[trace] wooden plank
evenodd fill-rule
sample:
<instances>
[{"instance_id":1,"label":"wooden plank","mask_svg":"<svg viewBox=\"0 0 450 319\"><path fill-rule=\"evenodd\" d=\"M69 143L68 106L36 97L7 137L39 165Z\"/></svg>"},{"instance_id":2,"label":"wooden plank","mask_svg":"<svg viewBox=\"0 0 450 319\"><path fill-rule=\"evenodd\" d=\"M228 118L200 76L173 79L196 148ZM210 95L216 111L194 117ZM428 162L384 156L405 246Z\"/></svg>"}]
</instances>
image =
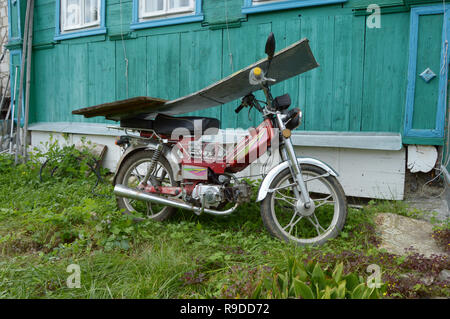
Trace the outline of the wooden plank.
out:
<instances>
[{"instance_id":1,"label":"wooden plank","mask_svg":"<svg viewBox=\"0 0 450 319\"><path fill-rule=\"evenodd\" d=\"M444 138L436 138L418 137L403 137L402 139L402 143L404 144L408 144L427 145L445 145L444 142Z\"/></svg>"},{"instance_id":2,"label":"wooden plank","mask_svg":"<svg viewBox=\"0 0 450 319\"><path fill-rule=\"evenodd\" d=\"M54 92L58 92L58 94L54 94L50 91L47 92L43 102L49 104L45 109L49 109L49 113L52 113L53 121L61 121L58 119L67 119L70 115L67 108L71 91L66 88L69 82L73 81L72 75L68 72L57 72L58 76L57 80L54 79L54 75L57 70L68 70L71 62L69 60L69 45L61 44L50 50L45 50L42 52L48 52L53 57L53 61L49 61L51 64L50 75L47 70L42 70L43 66L37 63L35 64L40 68L37 72L38 77L41 73L46 73L47 79L52 83L47 82L47 86L54 88ZM78 117L76 120L80 120Z\"/></svg>"},{"instance_id":3,"label":"wooden plank","mask_svg":"<svg viewBox=\"0 0 450 319\"><path fill-rule=\"evenodd\" d=\"M331 130L331 118L330 107L334 104L333 97L333 67L334 45L334 17L330 16L313 16L302 18L302 35L315 40L311 44L311 49L315 55L320 67L310 72L310 80L306 84L306 115L304 119L306 130Z\"/></svg>"},{"instance_id":4,"label":"wooden plank","mask_svg":"<svg viewBox=\"0 0 450 319\"><path fill-rule=\"evenodd\" d=\"M401 130L403 119L403 112L405 103L407 78L407 60L405 54L408 50L408 33L404 31L409 29L409 14L404 13L383 16L383 27L379 29L366 29L365 65L364 68L364 88L361 131L375 131L398 132ZM379 44L384 42L384 46Z\"/></svg>"},{"instance_id":5,"label":"wooden plank","mask_svg":"<svg viewBox=\"0 0 450 319\"><path fill-rule=\"evenodd\" d=\"M157 96L166 100L174 99L180 96L179 80L180 46L180 34L166 34L162 35L152 36L147 37L147 96Z\"/></svg>"},{"instance_id":6,"label":"wooden plank","mask_svg":"<svg viewBox=\"0 0 450 319\"><path fill-rule=\"evenodd\" d=\"M339 180L347 196L396 200L402 200L404 195L405 175L406 153L404 148L398 151L368 150L326 147L308 147L302 146L295 147L296 155L316 158L325 162L339 172Z\"/></svg>"},{"instance_id":7,"label":"wooden plank","mask_svg":"<svg viewBox=\"0 0 450 319\"><path fill-rule=\"evenodd\" d=\"M115 61L115 42L106 41L99 43L88 43L88 70L89 74L88 79L88 105L94 105L111 101L116 99L115 81L116 77L114 59ZM102 121L104 120L99 118L95 121Z\"/></svg>"},{"instance_id":8,"label":"wooden plank","mask_svg":"<svg viewBox=\"0 0 450 319\"><path fill-rule=\"evenodd\" d=\"M107 16L106 21L106 26L108 30L108 35L112 35L130 32L130 23L132 19L132 11L133 9L131 0L115 1L112 2L109 0L106 3L106 12Z\"/></svg>"},{"instance_id":9,"label":"wooden plank","mask_svg":"<svg viewBox=\"0 0 450 319\"><path fill-rule=\"evenodd\" d=\"M271 30L274 34L276 42L276 51L281 50L279 49L284 48L287 46L286 35L287 37L286 30L286 21L282 19L276 19L271 24ZM271 92L274 97L282 95L285 93L285 89L286 81L282 81L284 82L277 83L271 87ZM268 33L262 34L260 40L264 45L267 38ZM299 38L297 37L294 42L298 41ZM264 95L260 96L265 100ZM261 51L264 52L264 46ZM269 72L269 78L271 76ZM291 44L293 43L288 43Z\"/></svg>"},{"instance_id":10,"label":"wooden plank","mask_svg":"<svg viewBox=\"0 0 450 319\"><path fill-rule=\"evenodd\" d=\"M241 12L242 12L243 1L241 0L212 1L203 0L202 7L205 17L204 23L207 23L208 25L228 22L237 20L244 17Z\"/></svg>"},{"instance_id":11,"label":"wooden plank","mask_svg":"<svg viewBox=\"0 0 450 319\"><path fill-rule=\"evenodd\" d=\"M305 77L308 72L306 74L289 79L284 82L284 90L281 94L287 93L290 95L292 104L291 103L291 107L299 107L303 112L305 105L304 100L304 96L300 89L300 81L304 80ZM300 33L301 23L300 19L286 21L285 28L285 45L289 45L302 37ZM304 125L303 121L298 129L304 130Z\"/></svg>"},{"instance_id":12,"label":"wooden plank","mask_svg":"<svg viewBox=\"0 0 450 319\"><path fill-rule=\"evenodd\" d=\"M55 88L57 81L54 80L56 66L54 52L53 50L36 50L34 56L34 63L35 67L33 88L34 86L34 103L32 108L34 111L34 118L39 122L60 121L59 115L60 110L57 111L56 102L60 95L67 94L67 88L61 91L57 94L55 94ZM66 108L68 103L61 105L61 108Z\"/></svg>"},{"instance_id":13,"label":"wooden plank","mask_svg":"<svg viewBox=\"0 0 450 319\"><path fill-rule=\"evenodd\" d=\"M365 33L365 26L366 24L365 17L354 17L352 20L352 47L351 52L352 62L350 67L351 69L351 77L350 82L351 84L349 116L349 131L361 131L361 118L363 95L364 71L364 55Z\"/></svg>"},{"instance_id":14,"label":"wooden plank","mask_svg":"<svg viewBox=\"0 0 450 319\"><path fill-rule=\"evenodd\" d=\"M146 110L163 105L167 101L161 99L146 97L135 97L129 99L106 103L77 110L72 111L72 114L78 115L82 115L88 118L98 116L104 116L109 119L116 120L129 118L141 113L144 109Z\"/></svg>"},{"instance_id":15,"label":"wooden plank","mask_svg":"<svg viewBox=\"0 0 450 319\"><path fill-rule=\"evenodd\" d=\"M187 95L203 88L212 83L219 81L222 77L222 31L201 30L201 31L188 32L180 34L180 56L182 57L180 61L180 82L179 86L181 95ZM219 106L204 110L191 112L185 115L192 116L203 116L207 117L220 118L221 107Z\"/></svg>"},{"instance_id":16,"label":"wooden plank","mask_svg":"<svg viewBox=\"0 0 450 319\"><path fill-rule=\"evenodd\" d=\"M55 3L54 1L46 3L40 3L40 1L37 1L35 7L35 14L36 18L34 24L35 33L39 33L39 31L44 30L51 28L55 29Z\"/></svg>"},{"instance_id":17,"label":"wooden plank","mask_svg":"<svg viewBox=\"0 0 450 319\"><path fill-rule=\"evenodd\" d=\"M116 84L116 99L120 100L138 96L145 96L147 89L147 76L145 70L147 70L147 55L146 38L137 38L139 39L122 40L115 41L115 61L116 70L115 74ZM114 61L114 57L110 56L113 58L109 61Z\"/></svg>"},{"instance_id":18,"label":"wooden plank","mask_svg":"<svg viewBox=\"0 0 450 319\"><path fill-rule=\"evenodd\" d=\"M251 63L251 58L246 50L242 51L243 47L241 39L245 37L245 39L251 39L255 37L256 29L255 25L242 25L241 28L225 29L222 30L223 36L222 78L224 78ZM243 127L243 120L234 113L233 110L239 105L240 101L234 101L223 104L221 108L221 122L222 128L234 128ZM250 49L253 46L249 45Z\"/></svg>"},{"instance_id":19,"label":"wooden plank","mask_svg":"<svg viewBox=\"0 0 450 319\"><path fill-rule=\"evenodd\" d=\"M332 105L328 106L331 113L331 130L336 131L344 131L348 130L350 125L349 120L350 114L351 92L352 88L350 84L352 75L351 68L353 61L353 51L351 50L353 41L352 24L353 16L335 16L334 37L333 73L333 100Z\"/></svg>"},{"instance_id":20,"label":"wooden plank","mask_svg":"<svg viewBox=\"0 0 450 319\"><path fill-rule=\"evenodd\" d=\"M169 102L159 111L165 114L174 115L186 113L195 110L199 110L226 103L261 89L259 85L251 85L248 79L250 70L257 66L263 69L267 69L268 60L265 58L247 67L224 79L188 96L177 99ZM281 82L289 78L305 72L318 66L311 51L307 39L302 39L296 43L276 53L272 61L270 74L277 82ZM263 51L264 41L263 44L255 45L256 52ZM266 30L261 29L257 32L267 34Z\"/></svg>"},{"instance_id":21,"label":"wooden plank","mask_svg":"<svg viewBox=\"0 0 450 319\"><path fill-rule=\"evenodd\" d=\"M68 64L67 71L70 76L66 88L66 93L68 97L68 105L71 109L78 107L84 107L88 105L88 78L89 74L88 69L88 60L87 43L82 44L69 45L68 56ZM66 110L66 117L63 119L67 121L71 119L69 110Z\"/></svg>"},{"instance_id":22,"label":"wooden plank","mask_svg":"<svg viewBox=\"0 0 450 319\"><path fill-rule=\"evenodd\" d=\"M266 58L265 50L265 46L268 36L273 29L273 23L262 23L257 25L256 36L253 40L252 46L253 52L249 49L250 57L253 57L252 63ZM239 116L238 119L238 124L241 120L241 125L239 127L246 129L251 126L256 127L262 122L262 115L255 109L251 109L249 115L248 111ZM283 81L282 76L277 73L282 69L278 67L274 56L269 72L269 76L281 82ZM255 93L255 97L260 100L265 100L265 97L262 91L258 89ZM282 40L281 43L277 45L276 52L286 48ZM248 74L245 77L245 85L248 85ZM262 70L266 70L266 66L262 66ZM243 48L245 53L249 48ZM291 67L295 66L293 61ZM230 111L234 112L234 108ZM284 28L284 23L281 24Z\"/></svg>"},{"instance_id":23,"label":"wooden plank","mask_svg":"<svg viewBox=\"0 0 450 319\"><path fill-rule=\"evenodd\" d=\"M246 94L260 90L260 86L250 85L248 78L250 70L257 66L267 70L267 57L231 75L224 79L188 96L167 102L163 105L151 105L148 110L139 108L150 117L154 117L158 113L173 115L184 114L196 110L200 110L231 101L246 95ZM148 82L150 90L154 91L159 95L171 97L179 95L179 65L170 62L179 60L179 34L172 34L148 38L148 59L147 63L151 77ZM274 77L276 81L280 82L316 67L317 65L306 38L276 53L271 63L270 76ZM262 24L255 28L257 39L269 33L270 24ZM253 52L258 57L264 50L265 42L261 40L262 44L255 43ZM260 120L257 116L256 110L253 110L253 118L251 122L258 124ZM159 69L164 65L164 71ZM96 112L100 108L96 107Z\"/></svg>"}]
</instances>

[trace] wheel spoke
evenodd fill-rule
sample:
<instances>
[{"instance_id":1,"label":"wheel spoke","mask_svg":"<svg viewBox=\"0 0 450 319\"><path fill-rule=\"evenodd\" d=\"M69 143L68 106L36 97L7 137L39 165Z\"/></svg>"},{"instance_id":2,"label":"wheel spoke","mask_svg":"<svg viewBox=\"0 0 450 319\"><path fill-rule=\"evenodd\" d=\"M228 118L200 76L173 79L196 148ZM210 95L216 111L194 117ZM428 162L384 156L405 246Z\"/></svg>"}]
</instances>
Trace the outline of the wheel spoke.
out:
<instances>
[{"instance_id":1,"label":"wheel spoke","mask_svg":"<svg viewBox=\"0 0 450 319\"><path fill-rule=\"evenodd\" d=\"M139 182L141 182L142 177L139 173L137 169L137 165L135 168L134 166L133 172L134 170L135 174L134 176L138 178Z\"/></svg>"},{"instance_id":2,"label":"wheel spoke","mask_svg":"<svg viewBox=\"0 0 450 319\"><path fill-rule=\"evenodd\" d=\"M154 215L153 208L152 210L152 205L148 202L146 202L147 208L147 216L148 216L150 211L151 215Z\"/></svg>"},{"instance_id":3,"label":"wheel spoke","mask_svg":"<svg viewBox=\"0 0 450 319\"><path fill-rule=\"evenodd\" d=\"M296 202L297 198L293 197L283 194L278 191L275 192L277 193L282 196L283 196L283 198L295 200Z\"/></svg>"},{"instance_id":4,"label":"wheel spoke","mask_svg":"<svg viewBox=\"0 0 450 319\"><path fill-rule=\"evenodd\" d=\"M287 230L285 229L289 227L289 233L290 235L294 227L304 216L300 215L299 216L294 223L294 220L297 215L297 213L295 212L289 223L284 227L283 226L283 230Z\"/></svg>"},{"instance_id":5,"label":"wheel spoke","mask_svg":"<svg viewBox=\"0 0 450 319\"><path fill-rule=\"evenodd\" d=\"M326 174L325 174L313 177L309 179L304 179L305 184L306 183L311 181L317 179L329 176L330 174L328 173Z\"/></svg>"},{"instance_id":6,"label":"wheel spoke","mask_svg":"<svg viewBox=\"0 0 450 319\"><path fill-rule=\"evenodd\" d=\"M320 237L321 233L319 229L320 229L324 232L326 231L320 224L315 214L313 214L314 222L310 215L308 218L307 218L316 229L317 232Z\"/></svg>"},{"instance_id":7,"label":"wheel spoke","mask_svg":"<svg viewBox=\"0 0 450 319\"><path fill-rule=\"evenodd\" d=\"M334 201L330 201L328 200L331 196L332 198L332 194L331 194L325 198L317 199L313 201L316 202L322 202L314 207L317 209L319 207L324 205L328 203L334 203Z\"/></svg>"},{"instance_id":8,"label":"wheel spoke","mask_svg":"<svg viewBox=\"0 0 450 319\"><path fill-rule=\"evenodd\" d=\"M297 185L296 183L292 183L288 184L284 186L277 187L269 190L269 192L274 192L290 187Z\"/></svg>"},{"instance_id":9,"label":"wheel spoke","mask_svg":"<svg viewBox=\"0 0 450 319\"><path fill-rule=\"evenodd\" d=\"M283 201L287 203L293 207L295 206L295 202L291 202L293 201L297 201L297 199L293 197L289 196L283 194L278 191L274 192L281 196L282 197L278 197L274 195L274 199L282 200Z\"/></svg>"}]
</instances>

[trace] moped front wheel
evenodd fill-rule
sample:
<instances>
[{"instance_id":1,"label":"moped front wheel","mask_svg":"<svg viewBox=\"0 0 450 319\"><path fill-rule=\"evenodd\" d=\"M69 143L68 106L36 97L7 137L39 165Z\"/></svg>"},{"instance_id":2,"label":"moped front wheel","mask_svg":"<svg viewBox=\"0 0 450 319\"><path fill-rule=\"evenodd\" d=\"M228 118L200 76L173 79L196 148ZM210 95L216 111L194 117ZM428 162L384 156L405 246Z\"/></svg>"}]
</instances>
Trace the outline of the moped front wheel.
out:
<instances>
[{"instance_id":1,"label":"moped front wheel","mask_svg":"<svg viewBox=\"0 0 450 319\"><path fill-rule=\"evenodd\" d=\"M282 171L276 176L270 186L271 190L261 204L261 213L263 222L270 234L282 240L300 245L320 245L337 236L344 226L347 214L347 203L344 191L336 178L321 168L303 163L301 167L303 177L311 200L310 206L306 208L299 193L294 191L295 186L289 167Z\"/></svg>"}]
</instances>

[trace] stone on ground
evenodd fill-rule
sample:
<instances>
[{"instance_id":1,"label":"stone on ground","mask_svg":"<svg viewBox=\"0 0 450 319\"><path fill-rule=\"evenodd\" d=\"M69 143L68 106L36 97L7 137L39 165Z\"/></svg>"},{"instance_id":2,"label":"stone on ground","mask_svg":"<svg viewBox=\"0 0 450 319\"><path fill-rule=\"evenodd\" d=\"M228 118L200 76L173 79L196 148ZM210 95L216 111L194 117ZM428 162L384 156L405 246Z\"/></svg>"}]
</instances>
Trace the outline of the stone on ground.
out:
<instances>
[{"instance_id":1,"label":"stone on ground","mask_svg":"<svg viewBox=\"0 0 450 319\"><path fill-rule=\"evenodd\" d=\"M401 255L409 254L407 250L413 248L413 251L428 257L432 255L447 255L447 253L437 245L435 241L432 237L432 225L428 222L390 213L381 213L374 218L377 225L377 229L381 237L382 242L379 248L383 248L390 253Z\"/></svg>"}]
</instances>

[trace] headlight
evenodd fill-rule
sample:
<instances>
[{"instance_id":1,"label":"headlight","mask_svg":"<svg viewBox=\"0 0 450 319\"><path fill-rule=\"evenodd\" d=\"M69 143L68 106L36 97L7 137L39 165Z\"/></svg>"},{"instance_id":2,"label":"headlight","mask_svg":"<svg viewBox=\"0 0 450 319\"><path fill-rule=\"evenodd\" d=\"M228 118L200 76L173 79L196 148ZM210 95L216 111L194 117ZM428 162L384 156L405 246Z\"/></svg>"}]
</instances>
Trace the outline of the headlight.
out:
<instances>
[{"instance_id":1,"label":"headlight","mask_svg":"<svg viewBox=\"0 0 450 319\"><path fill-rule=\"evenodd\" d=\"M293 130L298 127L301 123L302 114L299 108L294 108L285 113L285 115L283 119L283 123L284 123L287 129Z\"/></svg>"}]
</instances>

